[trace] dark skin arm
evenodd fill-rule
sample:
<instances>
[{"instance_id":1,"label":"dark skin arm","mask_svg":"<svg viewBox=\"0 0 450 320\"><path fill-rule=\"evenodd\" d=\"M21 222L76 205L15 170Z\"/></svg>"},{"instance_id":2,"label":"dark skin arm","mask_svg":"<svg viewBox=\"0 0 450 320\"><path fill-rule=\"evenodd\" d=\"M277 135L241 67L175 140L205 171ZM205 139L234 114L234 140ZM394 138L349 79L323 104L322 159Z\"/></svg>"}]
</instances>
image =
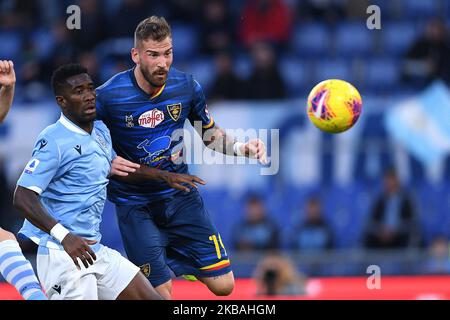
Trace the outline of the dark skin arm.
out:
<instances>
[{"instance_id":1,"label":"dark skin arm","mask_svg":"<svg viewBox=\"0 0 450 320\"><path fill-rule=\"evenodd\" d=\"M195 188L197 187L196 183L203 185L207 183L198 177L187 174L178 174L144 165L135 164L119 156L112 161L111 175L113 179L127 183L136 183L150 180L163 181L167 183L172 188L188 192L191 191L185 184Z\"/></svg>"},{"instance_id":2,"label":"dark skin arm","mask_svg":"<svg viewBox=\"0 0 450 320\"><path fill-rule=\"evenodd\" d=\"M40 203L38 194L33 191L17 185L14 195L13 203L15 208L22 212L25 218L38 228L47 233L50 234L50 230L58 223L53 217L49 215L45 208ZM80 268L77 258L81 260L86 268L93 264L96 259L96 255L89 246L96 243L95 241L85 239L71 233L68 233L64 238L61 244L63 245L65 251L67 252L79 270Z\"/></svg>"}]
</instances>

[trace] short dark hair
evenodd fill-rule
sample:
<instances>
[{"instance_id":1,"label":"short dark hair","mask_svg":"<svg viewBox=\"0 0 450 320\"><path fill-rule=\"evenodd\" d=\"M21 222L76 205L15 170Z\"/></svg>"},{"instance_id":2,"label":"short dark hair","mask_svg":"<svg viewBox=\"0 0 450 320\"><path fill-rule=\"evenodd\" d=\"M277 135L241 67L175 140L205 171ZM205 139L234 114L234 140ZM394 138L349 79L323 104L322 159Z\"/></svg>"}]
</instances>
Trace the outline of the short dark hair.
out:
<instances>
[{"instance_id":1,"label":"short dark hair","mask_svg":"<svg viewBox=\"0 0 450 320\"><path fill-rule=\"evenodd\" d=\"M135 31L134 38L134 45L136 48L139 43L148 39L151 39L155 41L161 41L171 35L171 29L168 23L164 17L152 16L147 18L139 23Z\"/></svg>"},{"instance_id":2,"label":"short dark hair","mask_svg":"<svg viewBox=\"0 0 450 320\"><path fill-rule=\"evenodd\" d=\"M71 77L77 75L81 74L88 73L88 69L77 63L71 63L67 64L61 66L54 71L51 78L51 83L53 91L55 95L61 95L64 88L67 84L66 80Z\"/></svg>"}]
</instances>

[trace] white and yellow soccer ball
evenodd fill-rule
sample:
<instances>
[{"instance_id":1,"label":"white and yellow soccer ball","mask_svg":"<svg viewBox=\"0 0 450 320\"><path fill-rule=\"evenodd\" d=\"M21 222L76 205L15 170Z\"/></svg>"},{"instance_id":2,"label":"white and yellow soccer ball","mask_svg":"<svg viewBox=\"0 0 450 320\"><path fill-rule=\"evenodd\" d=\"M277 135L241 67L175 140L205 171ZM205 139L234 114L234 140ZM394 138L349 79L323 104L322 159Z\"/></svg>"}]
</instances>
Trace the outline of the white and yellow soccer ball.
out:
<instances>
[{"instance_id":1,"label":"white and yellow soccer ball","mask_svg":"<svg viewBox=\"0 0 450 320\"><path fill-rule=\"evenodd\" d=\"M330 79L321 82L314 87L308 96L307 107L307 113L309 118L314 125L325 132L332 133L341 133L351 128L357 121L361 113L362 107L362 99L357 89L351 84L345 81L336 79Z\"/></svg>"}]
</instances>

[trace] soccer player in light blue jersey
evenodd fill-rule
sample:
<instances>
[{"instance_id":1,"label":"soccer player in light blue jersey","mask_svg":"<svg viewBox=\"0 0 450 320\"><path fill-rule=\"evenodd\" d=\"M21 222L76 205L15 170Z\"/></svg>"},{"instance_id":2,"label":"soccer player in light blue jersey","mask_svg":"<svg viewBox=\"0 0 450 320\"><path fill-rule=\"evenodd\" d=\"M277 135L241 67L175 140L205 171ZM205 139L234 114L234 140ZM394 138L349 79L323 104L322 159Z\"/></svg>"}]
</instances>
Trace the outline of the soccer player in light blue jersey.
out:
<instances>
[{"instance_id":1,"label":"soccer player in light blue jersey","mask_svg":"<svg viewBox=\"0 0 450 320\"><path fill-rule=\"evenodd\" d=\"M97 89L97 107L98 119L103 120L111 133L114 148L119 156L148 168L157 168L167 172L182 174L189 173L186 162L175 160L183 158L183 137L173 138L182 129L187 119L197 129L207 147L227 155L251 157L266 163L265 146L261 140L255 139L242 143L227 135L215 122L208 109L201 85L190 75L171 67L174 52L170 27L164 18L153 16L142 21L136 28L131 54L135 67L114 76ZM171 298L172 274L200 280L216 295L229 295L234 287L234 278L229 258L220 234L203 204L203 200L194 185L185 185L185 192L179 190L166 181L144 181L133 183L113 178L108 188L108 197L116 206L119 226L128 258L141 268L157 291L165 298Z\"/></svg>"},{"instance_id":2,"label":"soccer player in light blue jersey","mask_svg":"<svg viewBox=\"0 0 450 320\"><path fill-rule=\"evenodd\" d=\"M53 300L72 299L162 299L148 282L138 267L123 257L118 252L100 244L101 235L99 231L101 216L106 198L106 188L111 170L111 164L115 156L111 143L109 131L101 121L94 121L96 117L96 96L93 83L85 68L76 64L61 66L53 73L52 84L57 103L63 111L59 120L42 131L38 138L30 160L18 181L14 197L14 206L24 214L26 219L19 233L38 244L37 267L38 275L49 298Z\"/></svg>"},{"instance_id":3,"label":"soccer player in light blue jersey","mask_svg":"<svg viewBox=\"0 0 450 320\"><path fill-rule=\"evenodd\" d=\"M30 263L24 256L18 242L13 234L5 230L0 227L0 272L7 281L17 289L24 299L29 300L48 300L42 289ZM3 122L11 107L14 95L14 91L16 79L14 69L14 65L12 61L0 60L0 124Z\"/></svg>"}]
</instances>

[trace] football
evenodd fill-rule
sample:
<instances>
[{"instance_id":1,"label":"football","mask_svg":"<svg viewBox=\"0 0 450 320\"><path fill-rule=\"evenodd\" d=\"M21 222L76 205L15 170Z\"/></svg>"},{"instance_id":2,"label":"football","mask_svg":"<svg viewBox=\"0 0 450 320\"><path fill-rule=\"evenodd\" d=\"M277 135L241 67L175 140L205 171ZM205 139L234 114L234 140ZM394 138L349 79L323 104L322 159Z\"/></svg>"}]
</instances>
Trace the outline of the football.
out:
<instances>
[{"instance_id":1,"label":"football","mask_svg":"<svg viewBox=\"0 0 450 320\"><path fill-rule=\"evenodd\" d=\"M356 123L361 113L362 107L362 99L357 89L351 84L345 81L336 79L330 79L321 82L312 89L308 97L307 104L307 113L309 118L314 125L325 132L332 133L340 133L348 130Z\"/></svg>"}]
</instances>

